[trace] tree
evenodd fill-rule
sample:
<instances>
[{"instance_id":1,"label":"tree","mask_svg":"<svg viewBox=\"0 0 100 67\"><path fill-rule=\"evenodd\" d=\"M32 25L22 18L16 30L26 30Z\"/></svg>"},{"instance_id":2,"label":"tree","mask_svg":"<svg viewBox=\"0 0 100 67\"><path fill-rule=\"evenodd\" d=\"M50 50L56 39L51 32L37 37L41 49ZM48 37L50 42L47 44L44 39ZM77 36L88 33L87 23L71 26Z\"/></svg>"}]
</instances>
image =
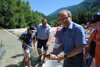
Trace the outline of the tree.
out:
<instances>
[{"instance_id":1,"label":"tree","mask_svg":"<svg viewBox=\"0 0 100 67\"><path fill-rule=\"evenodd\" d=\"M28 1L18 0L0 0L0 26L4 28L17 28L26 27L32 24L36 25L35 24L37 25L39 21L40 23L41 19L41 17L42 19L44 15L38 12L36 12L32 11L29 5L29 2Z\"/></svg>"}]
</instances>

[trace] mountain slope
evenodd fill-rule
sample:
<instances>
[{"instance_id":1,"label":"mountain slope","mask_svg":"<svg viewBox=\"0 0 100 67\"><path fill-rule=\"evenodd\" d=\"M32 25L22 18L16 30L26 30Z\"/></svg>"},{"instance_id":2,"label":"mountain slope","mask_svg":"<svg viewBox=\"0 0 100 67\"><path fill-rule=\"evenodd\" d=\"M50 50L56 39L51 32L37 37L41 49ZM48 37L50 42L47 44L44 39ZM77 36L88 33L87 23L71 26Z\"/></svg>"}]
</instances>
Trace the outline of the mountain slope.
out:
<instances>
[{"instance_id":1,"label":"mountain slope","mask_svg":"<svg viewBox=\"0 0 100 67\"><path fill-rule=\"evenodd\" d=\"M67 9L71 11L73 15L76 15L83 12L90 11L99 11L100 5L100 0L84 0L84 1L77 5L66 7L61 8L47 16L50 18L54 18L58 16L57 15L59 11Z\"/></svg>"}]
</instances>

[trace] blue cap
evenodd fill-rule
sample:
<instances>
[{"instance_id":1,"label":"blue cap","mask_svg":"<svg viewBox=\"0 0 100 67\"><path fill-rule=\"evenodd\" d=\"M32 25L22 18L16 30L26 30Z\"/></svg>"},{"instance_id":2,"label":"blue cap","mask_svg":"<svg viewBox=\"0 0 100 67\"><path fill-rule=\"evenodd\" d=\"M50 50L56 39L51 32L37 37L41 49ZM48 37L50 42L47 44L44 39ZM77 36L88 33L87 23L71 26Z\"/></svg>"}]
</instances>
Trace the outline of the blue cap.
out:
<instances>
[{"instance_id":1,"label":"blue cap","mask_svg":"<svg viewBox=\"0 0 100 67\"><path fill-rule=\"evenodd\" d=\"M29 29L31 30L35 30L36 29L35 26L30 26Z\"/></svg>"}]
</instances>

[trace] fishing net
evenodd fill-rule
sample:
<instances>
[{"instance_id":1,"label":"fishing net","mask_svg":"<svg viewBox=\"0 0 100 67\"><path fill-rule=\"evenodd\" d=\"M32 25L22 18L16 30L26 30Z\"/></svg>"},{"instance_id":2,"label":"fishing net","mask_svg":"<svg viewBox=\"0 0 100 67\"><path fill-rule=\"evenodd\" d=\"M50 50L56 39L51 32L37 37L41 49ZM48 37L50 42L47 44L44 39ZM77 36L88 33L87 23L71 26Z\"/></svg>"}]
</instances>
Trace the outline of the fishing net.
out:
<instances>
[{"instance_id":1,"label":"fishing net","mask_svg":"<svg viewBox=\"0 0 100 67\"><path fill-rule=\"evenodd\" d=\"M42 61L41 60L42 53L41 49L38 49L34 47L33 49L32 47L31 54L31 62L32 66L34 66Z\"/></svg>"}]
</instances>

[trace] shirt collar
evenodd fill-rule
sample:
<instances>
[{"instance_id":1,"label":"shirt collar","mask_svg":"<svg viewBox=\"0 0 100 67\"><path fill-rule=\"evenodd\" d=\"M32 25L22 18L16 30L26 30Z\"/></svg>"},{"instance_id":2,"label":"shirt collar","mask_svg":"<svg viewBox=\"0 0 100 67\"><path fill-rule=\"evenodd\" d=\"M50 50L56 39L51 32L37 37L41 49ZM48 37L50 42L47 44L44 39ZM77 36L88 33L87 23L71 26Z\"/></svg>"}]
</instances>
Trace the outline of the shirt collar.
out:
<instances>
[{"instance_id":1,"label":"shirt collar","mask_svg":"<svg viewBox=\"0 0 100 67\"><path fill-rule=\"evenodd\" d=\"M68 28L63 27L64 30L71 29L72 31L73 25L74 22L71 21L68 27Z\"/></svg>"},{"instance_id":2,"label":"shirt collar","mask_svg":"<svg viewBox=\"0 0 100 67\"><path fill-rule=\"evenodd\" d=\"M47 23L46 26L43 26L41 22L41 27L47 27L48 25Z\"/></svg>"},{"instance_id":3,"label":"shirt collar","mask_svg":"<svg viewBox=\"0 0 100 67\"><path fill-rule=\"evenodd\" d=\"M73 22L71 21L68 28L71 29L73 28Z\"/></svg>"}]
</instances>

